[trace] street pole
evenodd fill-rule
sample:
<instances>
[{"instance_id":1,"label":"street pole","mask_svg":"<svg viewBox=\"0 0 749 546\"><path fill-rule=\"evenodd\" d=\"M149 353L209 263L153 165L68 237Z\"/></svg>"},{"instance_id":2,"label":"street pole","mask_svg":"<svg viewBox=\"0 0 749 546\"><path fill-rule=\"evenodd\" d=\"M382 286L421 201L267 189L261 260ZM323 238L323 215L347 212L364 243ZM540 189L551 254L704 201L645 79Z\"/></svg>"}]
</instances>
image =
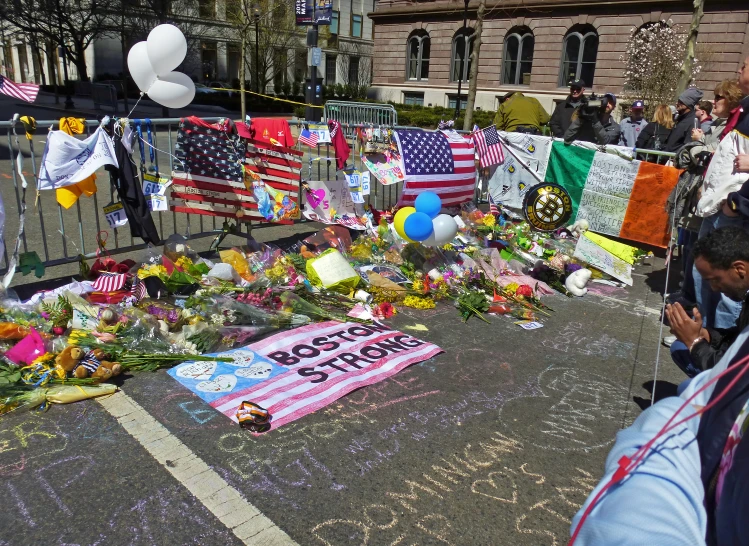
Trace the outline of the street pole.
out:
<instances>
[{"instance_id":1,"label":"street pole","mask_svg":"<svg viewBox=\"0 0 749 546\"><path fill-rule=\"evenodd\" d=\"M460 108L461 94L462 82L464 75L464 70L465 58L470 50L468 46L468 37L466 33L467 25L467 19L469 0L464 0L465 4L464 11L463 34L464 40L463 44L464 46L464 51L460 61L460 72L458 82L458 92L456 102L456 107L454 116L456 123L459 116Z\"/></svg>"},{"instance_id":2,"label":"street pole","mask_svg":"<svg viewBox=\"0 0 749 546\"><path fill-rule=\"evenodd\" d=\"M255 46L255 81L256 79L255 87L256 93L260 93L260 81L259 76L260 72L259 57L259 28L260 12L257 6L254 10L255 28L255 39L256 37Z\"/></svg>"},{"instance_id":3,"label":"street pole","mask_svg":"<svg viewBox=\"0 0 749 546\"><path fill-rule=\"evenodd\" d=\"M308 55L309 59L310 85L307 91L306 98L307 103L313 105L318 105L320 102L320 97L321 93L318 89L320 86L318 78L317 66L314 65L312 58L312 50L318 46L318 24L314 23L308 27L307 36ZM305 118L309 121L321 121L320 109L309 106L305 108Z\"/></svg>"}]
</instances>

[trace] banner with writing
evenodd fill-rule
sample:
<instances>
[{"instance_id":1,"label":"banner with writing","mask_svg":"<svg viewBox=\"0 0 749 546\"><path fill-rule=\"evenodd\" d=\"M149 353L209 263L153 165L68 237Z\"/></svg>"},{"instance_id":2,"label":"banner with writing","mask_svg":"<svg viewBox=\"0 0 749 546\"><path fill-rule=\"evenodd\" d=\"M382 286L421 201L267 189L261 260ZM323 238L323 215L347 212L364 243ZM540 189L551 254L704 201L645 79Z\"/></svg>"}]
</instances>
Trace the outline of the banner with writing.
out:
<instances>
[{"instance_id":1,"label":"banner with writing","mask_svg":"<svg viewBox=\"0 0 749 546\"><path fill-rule=\"evenodd\" d=\"M241 370L249 370L256 366L257 374L242 372L238 368L231 374L219 372L220 377L215 377L217 372L210 366L210 373L200 371L207 363L192 363L201 377L192 380L217 381L211 388L222 394L217 397L211 396L210 405L236 422L236 410L243 400L251 402L269 410L272 430L324 407L353 390L379 382L414 364L429 359L443 351L437 346L379 324L341 323L332 321L305 326L277 334L240 350L252 354L253 358ZM187 363L168 372L178 379L186 374ZM252 376L253 384L244 388L235 388L243 376ZM259 373L265 377L255 379Z\"/></svg>"},{"instance_id":2,"label":"banner with writing","mask_svg":"<svg viewBox=\"0 0 749 546\"><path fill-rule=\"evenodd\" d=\"M37 182L39 190L55 189L78 183L88 178L100 168L106 165L118 166L112 140L100 126L91 136L84 140L80 140L62 131L52 131L48 133L44 152Z\"/></svg>"},{"instance_id":3,"label":"banner with writing","mask_svg":"<svg viewBox=\"0 0 749 546\"><path fill-rule=\"evenodd\" d=\"M631 159L618 147L607 146L605 152L592 147L589 143L577 143L569 144L547 137L502 133L503 143L517 158L506 152L504 163L496 168L489 181L489 191L494 201L512 208L522 208L523 195L537 183L537 176L546 183L555 183L564 187L570 195L574 207L570 222L585 218L589 223L591 231L662 247L666 246L670 235L665 203L678 180L679 169Z\"/></svg>"},{"instance_id":4,"label":"banner with writing","mask_svg":"<svg viewBox=\"0 0 749 546\"><path fill-rule=\"evenodd\" d=\"M632 286L633 282L631 275L632 265L614 255L594 242L589 238L584 235L579 238L573 257L581 260L611 276L623 282L628 286Z\"/></svg>"},{"instance_id":5,"label":"banner with writing","mask_svg":"<svg viewBox=\"0 0 749 546\"><path fill-rule=\"evenodd\" d=\"M307 181L308 190L302 192L305 196L305 207L303 214L309 220L329 224L339 224L352 229L363 230L367 228L358 220L357 209L363 214L363 199L357 199L362 195L361 191L352 192L347 178L337 180L325 181Z\"/></svg>"}]
</instances>

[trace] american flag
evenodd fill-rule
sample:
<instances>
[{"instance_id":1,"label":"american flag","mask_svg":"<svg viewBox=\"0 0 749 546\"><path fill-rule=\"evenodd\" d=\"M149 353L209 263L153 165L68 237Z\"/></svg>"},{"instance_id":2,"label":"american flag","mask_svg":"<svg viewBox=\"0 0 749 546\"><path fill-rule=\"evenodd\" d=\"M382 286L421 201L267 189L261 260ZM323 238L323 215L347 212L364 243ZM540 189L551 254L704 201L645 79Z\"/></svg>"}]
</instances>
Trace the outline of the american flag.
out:
<instances>
[{"instance_id":1,"label":"american flag","mask_svg":"<svg viewBox=\"0 0 749 546\"><path fill-rule=\"evenodd\" d=\"M472 138L476 146L478 152L481 168L485 168L503 163L504 161L504 156L500 139L498 132L494 126L490 126L485 129L474 132Z\"/></svg>"},{"instance_id":2,"label":"american flag","mask_svg":"<svg viewBox=\"0 0 749 546\"><path fill-rule=\"evenodd\" d=\"M106 272L100 275L93 284L94 291L103 292L111 292L121 290L127 281L127 274L108 273Z\"/></svg>"},{"instance_id":3,"label":"american flag","mask_svg":"<svg viewBox=\"0 0 749 546\"><path fill-rule=\"evenodd\" d=\"M23 100L32 103L34 102L38 94L40 86L35 84L21 83L16 83L1 75L0 76L0 93L7 95L14 98Z\"/></svg>"},{"instance_id":4,"label":"american flag","mask_svg":"<svg viewBox=\"0 0 749 546\"><path fill-rule=\"evenodd\" d=\"M308 129L304 128L301 132L299 136L298 141L311 147L317 146L318 138L317 133L311 133Z\"/></svg>"},{"instance_id":5,"label":"american flag","mask_svg":"<svg viewBox=\"0 0 749 546\"><path fill-rule=\"evenodd\" d=\"M488 197L489 201L489 206L490 204L489 211L491 215L498 216L500 213L499 209L497 206L491 194L490 193Z\"/></svg>"},{"instance_id":6,"label":"american flag","mask_svg":"<svg viewBox=\"0 0 749 546\"><path fill-rule=\"evenodd\" d=\"M419 130L395 130L395 138L400 152L405 178L399 206L412 206L418 194L424 191L432 191L440 196L443 206L456 206L473 199L476 177L476 170L474 160L474 147L471 141L456 133L430 132Z\"/></svg>"},{"instance_id":7,"label":"american flag","mask_svg":"<svg viewBox=\"0 0 749 546\"><path fill-rule=\"evenodd\" d=\"M233 218L240 221L265 220L257 210L257 205L252 189L245 184L244 171L245 166L268 185L291 197L293 201L298 202L302 152L283 147L240 138L230 122L212 125L194 116L181 120L175 151L176 156L184 165L177 161L172 176L171 209L176 212Z\"/></svg>"}]
</instances>

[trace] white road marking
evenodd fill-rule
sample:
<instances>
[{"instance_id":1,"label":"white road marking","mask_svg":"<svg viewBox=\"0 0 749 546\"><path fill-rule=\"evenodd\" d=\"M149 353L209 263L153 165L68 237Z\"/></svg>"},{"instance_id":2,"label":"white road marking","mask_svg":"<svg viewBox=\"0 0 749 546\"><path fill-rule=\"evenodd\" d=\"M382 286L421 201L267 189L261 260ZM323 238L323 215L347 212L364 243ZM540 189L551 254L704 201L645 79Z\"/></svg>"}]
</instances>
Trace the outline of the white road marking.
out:
<instances>
[{"instance_id":1,"label":"white road marking","mask_svg":"<svg viewBox=\"0 0 749 546\"><path fill-rule=\"evenodd\" d=\"M120 424L134 438L211 512L241 540L247 545L266 546L296 546L295 542L283 531L253 505L243 498L239 492L231 486L183 443L124 392L120 391L111 396L96 399Z\"/></svg>"}]
</instances>

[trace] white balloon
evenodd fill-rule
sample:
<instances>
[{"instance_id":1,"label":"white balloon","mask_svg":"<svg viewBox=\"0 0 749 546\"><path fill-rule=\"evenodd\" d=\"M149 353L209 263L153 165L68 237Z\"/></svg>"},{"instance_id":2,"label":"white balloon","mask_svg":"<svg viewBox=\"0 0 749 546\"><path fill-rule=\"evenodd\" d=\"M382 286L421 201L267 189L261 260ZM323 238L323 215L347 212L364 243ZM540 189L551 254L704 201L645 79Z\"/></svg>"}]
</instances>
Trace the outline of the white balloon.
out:
<instances>
[{"instance_id":1,"label":"white balloon","mask_svg":"<svg viewBox=\"0 0 749 546\"><path fill-rule=\"evenodd\" d=\"M448 214L441 214L433 219L433 233L434 241L437 246L442 246L452 241L455 237L458 231L458 226L453 217Z\"/></svg>"},{"instance_id":2,"label":"white balloon","mask_svg":"<svg viewBox=\"0 0 749 546\"><path fill-rule=\"evenodd\" d=\"M182 108L191 103L195 95L195 89L194 82L185 74L178 72L173 72L163 76L159 76L148 92L148 96L154 101L164 106L171 108Z\"/></svg>"},{"instance_id":3,"label":"white balloon","mask_svg":"<svg viewBox=\"0 0 749 546\"><path fill-rule=\"evenodd\" d=\"M147 44L144 40L135 44L130 50L128 54L127 61L128 68L131 76L138 87L142 92L147 93L152 84L156 81L157 76L150 63L147 51Z\"/></svg>"},{"instance_id":4,"label":"white balloon","mask_svg":"<svg viewBox=\"0 0 749 546\"><path fill-rule=\"evenodd\" d=\"M163 24L154 28L149 34L147 41L147 47L148 57L155 73L160 76L168 74L180 65L186 56L187 50L187 43L183 34L179 28L170 24Z\"/></svg>"}]
</instances>

